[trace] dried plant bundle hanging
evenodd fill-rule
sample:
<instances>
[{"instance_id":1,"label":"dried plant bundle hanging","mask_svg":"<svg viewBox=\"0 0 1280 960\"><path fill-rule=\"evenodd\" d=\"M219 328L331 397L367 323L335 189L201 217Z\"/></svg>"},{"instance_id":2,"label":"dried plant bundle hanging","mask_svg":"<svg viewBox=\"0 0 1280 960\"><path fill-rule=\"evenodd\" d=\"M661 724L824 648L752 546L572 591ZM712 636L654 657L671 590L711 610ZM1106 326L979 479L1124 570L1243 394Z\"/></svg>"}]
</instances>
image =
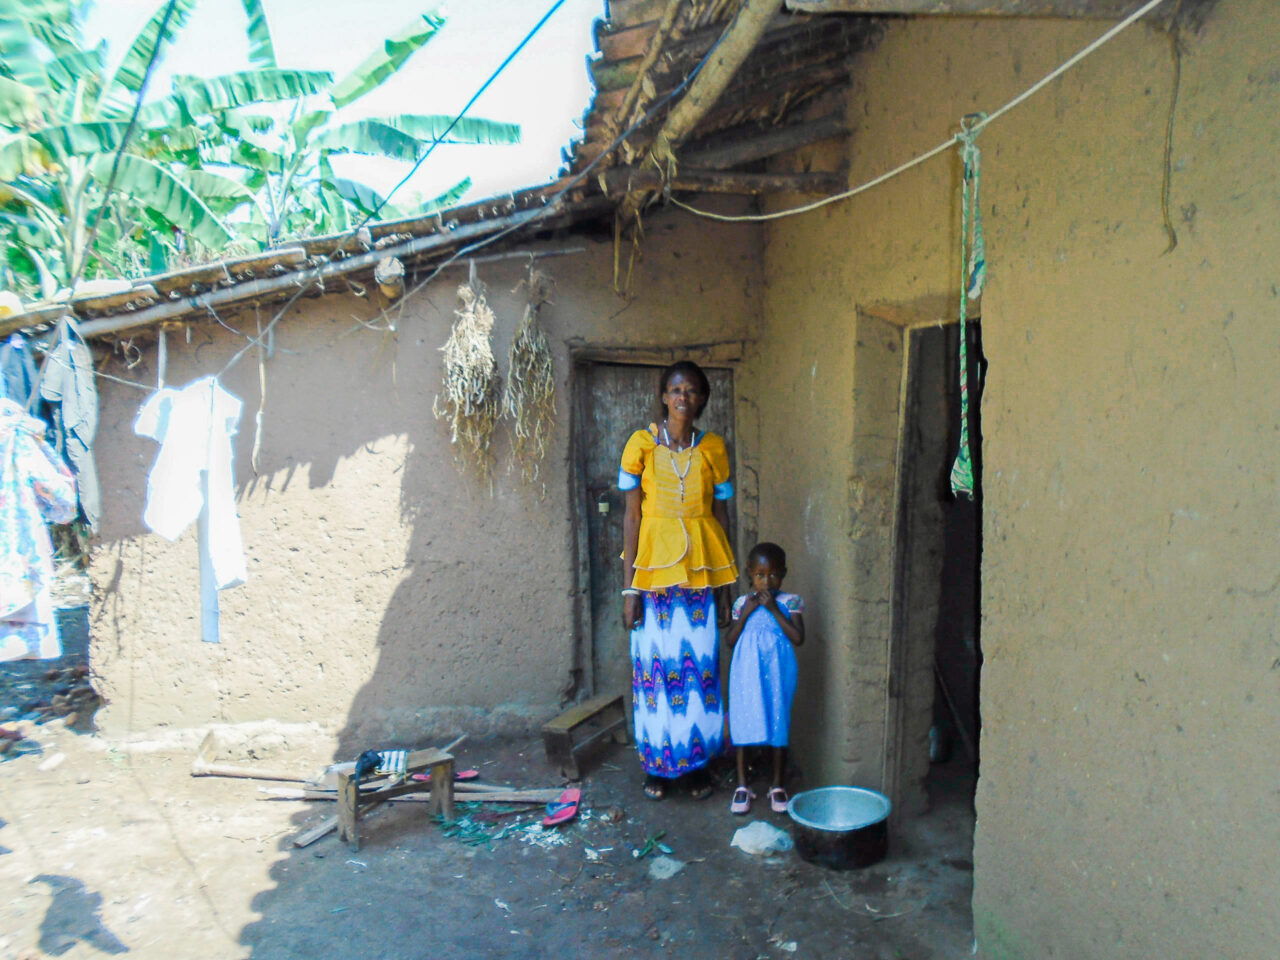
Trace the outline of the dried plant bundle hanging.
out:
<instances>
[{"instance_id":1,"label":"dried plant bundle hanging","mask_svg":"<svg viewBox=\"0 0 1280 960\"><path fill-rule=\"evenodd\" d=\"M483 285L473 278L458 288L458 296L462 304L447 341L441 349L444 355L443 391L434 399L433 412L436 418L448 420L452 442L460 447L462 459L472 461L485 479L490 481L492 467L491 438L501 412L500 388L501 384L490 341L495 316L485 300Z\"/></svg>"},{"instance_id":2,"label":"dried plant bundle hanging","mask_svg":"<svg viewBox=\"0 0 1280 960\"><path fill-rule=\"evenodd\" d=\"M521 325L510 347L508 379L502 402L503 414L512 420L514 464L519 468L522 481L528 484L537 483L555 416L555 387L549 342L538 321L538 312L549 300L555 284L547 274L530 268L529 277L521 284L527 287L528 299Z\"/></svg>"}]
</instances>

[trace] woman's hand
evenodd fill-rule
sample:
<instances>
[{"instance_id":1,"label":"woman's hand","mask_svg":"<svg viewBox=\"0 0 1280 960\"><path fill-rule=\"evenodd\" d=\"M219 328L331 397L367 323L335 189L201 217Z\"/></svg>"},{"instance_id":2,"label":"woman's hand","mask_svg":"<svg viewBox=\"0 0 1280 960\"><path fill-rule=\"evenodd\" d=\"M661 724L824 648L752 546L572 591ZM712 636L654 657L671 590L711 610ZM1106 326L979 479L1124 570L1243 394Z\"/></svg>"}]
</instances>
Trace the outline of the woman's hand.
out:
<instances>
[{"instance_id":1,"label":"woman's hand","mask_svg":"<svg viewBox=\"0 0 1280 960\"><path fill-rule=\"evenodd\" d=\"M729 626L731 619L732 596L729 584L716 587L715 597L717 617L717 628L723 628Z\"/></svg>"},{"instance_id":2,"label":"woman's hand","mask_svg":"<svg viewBox=\"0 0 1280 960\"><path fill-rule=\"evenodd\" d=\"M644 620L644 611L643 598L635 594L628 594L623 596L623 627L629 632L633 629L642 625Z\"/></svg>"}]
</instances>

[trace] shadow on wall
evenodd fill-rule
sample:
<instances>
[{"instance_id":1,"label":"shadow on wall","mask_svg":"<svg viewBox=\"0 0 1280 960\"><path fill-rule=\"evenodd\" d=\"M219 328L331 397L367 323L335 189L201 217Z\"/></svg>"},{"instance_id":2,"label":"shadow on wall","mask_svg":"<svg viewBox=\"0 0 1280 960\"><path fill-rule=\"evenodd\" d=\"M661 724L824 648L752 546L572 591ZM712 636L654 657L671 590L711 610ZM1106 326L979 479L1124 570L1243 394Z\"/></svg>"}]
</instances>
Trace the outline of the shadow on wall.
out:
<instances>
[{"instance_id":1,"label":"shadow on wall","mask_svg":"<svg viewBox=\"0 0 1280 960\"><path fill-rule=\"evenodd\" d=\"M302 303L278 330L275 355L266 363L266 400L256 474L252 464L259 393L258 354L251 349L221 380L244 405L234 446L236 494L249 571L249 582L221 594L223 643L219 650L188 650L187 671L207 654L231 671L218 701L254 701L259 712L290 720L344 716L337 755L344 758L391 737L403 745L456 731L464 718L489 717L493 724L522 713L525 698L540 721L556 704L568 667L544 655L549 641L530 626L569 621L565 590L522 591L515 584L530 555L569 541L563 504L538 498L499 473L492 499L483 483L455 468L446 426L432 416L432 402L441 382L440 349L453 319L455 285L442 283L397 314L398 331L367 330L376 314L363 299L332 296ZM158 448L133 434L132 421L146 393L103 384L104 425L99 442L105 489L117 492L108 503L101 537L96 642L114 646L121 661L151 656L130 625L142 616L199 617L198 570L189 544L181 551L148 534L142 521L147 475ZM170 333L167 382L178 387L220 369L245 342L213 325L193 326L190 347ZM186 594L164 614L149 611L130 579L158 574ZM155 382L153 347L131 371L113 363L106 372L141 382ZM143 570L129 571L123 544L145 535ZM492 283L500 298L514 287L518 271ZM187 646L195 636L188 621L172 632ZM256 719L226 712L195 721ZM504 328L520 311L504 303ZM241 315L232 322L252 331L253 317ZM159 650L183 669L183 653ZM169 550L183 569L164 569ZM496 445L505 457L505 427ZM149 633L164 634L164 625L152 623Z\"/></svg>"}]
</instances>

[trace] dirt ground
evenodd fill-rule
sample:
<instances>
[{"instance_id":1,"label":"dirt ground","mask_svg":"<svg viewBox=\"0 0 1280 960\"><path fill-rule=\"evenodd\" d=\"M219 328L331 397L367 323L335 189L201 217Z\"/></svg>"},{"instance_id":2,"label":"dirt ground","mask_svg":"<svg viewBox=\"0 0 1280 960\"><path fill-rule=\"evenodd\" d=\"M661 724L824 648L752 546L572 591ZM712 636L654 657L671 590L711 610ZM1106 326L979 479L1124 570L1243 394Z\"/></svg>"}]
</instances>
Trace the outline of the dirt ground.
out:
<instances>
[{"instance_id":1,"label":"dirt ground","mask_svg":"<svg viewBox=\"0 0 1280 960\"><path fill-rule=\"evenodd\" d=\"M964 769L935 768L932 810L895 830L888 860L864 870L837 872L804 862L792 852L764 860L729 846L736 830L757 819L788 826L759 802L747 818L728 814L728 788L699 803L676 791L660 804L645 800L631 747L617 746L586 770L581 817L556 831L540 832L533 813L503 817L476 828L507 834L480 844L446 832L418 802L384 806L363 822L361 850L353 853L332 834L306 848L294 848L292 838L334 812L332 802L268 800L259 781L190 777L191 750L126 751L53 720L37 730L39 750L0 761L0 957L23 959L131 954L140 958L414 958L663 957L690 953L713 958L815 958L947 960L971 955L972 783ZM487 782L533 787L561 786L536 739L463 743L457 751L461 768L476 767ZM285 745L220 758L310 774L332 759ZM671 851L634 856L654 836ZM716 771L725 786L733 773L726 764Z\"/></svg>"}]
</instances>

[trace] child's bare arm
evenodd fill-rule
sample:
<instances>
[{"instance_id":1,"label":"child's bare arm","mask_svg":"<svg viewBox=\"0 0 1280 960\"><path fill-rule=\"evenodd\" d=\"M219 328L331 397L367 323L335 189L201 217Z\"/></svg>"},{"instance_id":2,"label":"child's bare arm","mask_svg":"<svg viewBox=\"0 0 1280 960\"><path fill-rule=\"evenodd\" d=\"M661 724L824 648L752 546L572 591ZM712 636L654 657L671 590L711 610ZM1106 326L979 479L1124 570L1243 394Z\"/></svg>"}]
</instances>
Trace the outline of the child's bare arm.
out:
<instances>
[{"instance_id":1,"label":"child's bare arm","mask_svg":"<svg viewBox=\"0 0 1280 960\"><path fill-rule=\"evenodd\" d=\"M753 596L749 596L744 603L737 619L732 620L725 638L726 643L732 648L738 640L748 617L759 605L757 599Z\"/></svg>"}]
</instances>

